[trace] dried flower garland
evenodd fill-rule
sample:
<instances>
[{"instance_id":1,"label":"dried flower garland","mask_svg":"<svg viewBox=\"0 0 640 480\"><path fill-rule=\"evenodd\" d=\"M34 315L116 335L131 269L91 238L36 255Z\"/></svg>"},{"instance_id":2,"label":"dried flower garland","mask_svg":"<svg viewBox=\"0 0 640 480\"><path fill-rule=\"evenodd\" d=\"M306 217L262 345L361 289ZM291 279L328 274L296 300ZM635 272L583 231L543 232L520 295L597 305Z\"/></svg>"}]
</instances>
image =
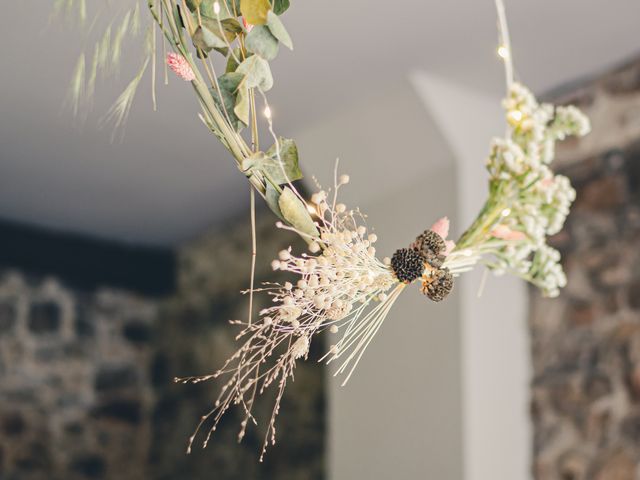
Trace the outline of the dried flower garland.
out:
<instances>
[{"instance_id":1,"label":"dried flower garland","mask_svg":"<svg viewBox=\"0 0 640 480\"><path fill-rule=\"evenodd\" d=\"M189 442L189 451L200 429L206 428L205 447L222 417L235 404L245 412L238 439L244 436L249 422L257 422L252 413L255 397L272 386L277 392L262 451L261 460L269 444L275 443L276 419L287 382L293 377L297 360L306 360L314 335L326 330L339 337L321 360L340 363L335 374L344 374L346 384L403 289L417 281L421 292L433 302L443 301L454 288L455 278L480 263L498 274L511 273L539 287L545 295L555 296L566 283L558 252L546 244L546 237L560 231L576 194L567 178L550 171L556 141L571 135L582 136L589 132L589 121L577 108L540 104L526 87L514 82L508 31L501 0L496 0L502 44L497 52L504 59L508 93L503 103L506 114L507 132L504 138L493 138L486 164L489 175L489 196L476 219L456 243L448 239L449 221L445 216L417 237L414 242L380 261L376 255L376 235L368 230L361 213L338 202L339 189L349 182L349 176L336 173L333 188L317 191L309 203L299 195L292 182L301 178L295 141L275 136L265 92L274 85L268 61L276 57L280 44L292 49L292 41L279 17L289 6L289 0L146 0L151 17L173 51L165 55L166 63L181 79L191 83L202 108L201 120L231 153L242 173L280 219L277 227L297 232L308 244L308 252L281 251L271 266L294 275L290 281L249 288L250 299L257 291L272 297L273 305L259 312L260 321L232 321L243 328L238 336L244 343L215 374L175 380L182 382L198 382L222 376L228 377L211 411L204 415ZM84 78L86 60L82 56L72 83L75 111L82 92L93 91L96 73L108 55L118 57L123 35L139 18L139 1L126 15L112 43L110 28L96 45L89 81ZM153 28L146 43L148 55L142 68L108 114L120 126L128 113L136 88L149 62L152 66L152 82L155 88L156 39ZM257 101L261 99L273 145L265 151L259 150ZM210 56L218 52L225 58L225 73L217 75ZM77 2L79 12L85 11L84 0L63 0L67 8ZM244 128L250 128L249 141L241 134Z\"/></svg>"}]
</instances>

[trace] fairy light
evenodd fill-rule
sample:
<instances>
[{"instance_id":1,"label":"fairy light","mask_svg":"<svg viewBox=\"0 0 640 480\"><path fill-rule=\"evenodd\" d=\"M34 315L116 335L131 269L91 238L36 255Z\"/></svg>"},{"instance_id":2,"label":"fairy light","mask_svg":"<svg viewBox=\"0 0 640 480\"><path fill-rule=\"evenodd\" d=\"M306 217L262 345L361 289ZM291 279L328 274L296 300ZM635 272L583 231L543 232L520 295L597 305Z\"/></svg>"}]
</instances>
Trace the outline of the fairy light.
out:
<instances>
[{"instance_id":1,"label":"fairy light","mask_svg":"<svg viewBox=\"0 0 640 480\"><path fill-rule=\"evenodd\" d=\"M218 1L217 1L213 3L213 9L215 14L218 15L220 12L220 5Z\"/></svg>"},{"instance_id":2,"label":"fairy light","mask_svg":"<svg viewBox=\"0 0 640 480\"><path fill-rule=\"evenodd\" d=\"M509 208L504 208L506 209L502 210L501 215L502 217L506 217L511 213L511 209Z\"/></svg>"},{"instance_id":3,"label":"fairy light","mask_svg":"<svg viewBox=\"0 0 640 480\"><path fill-rule=\"evenodd\" d=\"M507 46L505 45L501 45L497 48L497 52L498 56L504 60L506 60L509 56L509 50Z\"/></svg>"},{"instance_id":4,"label":"fairy light","mask_svg":"<svg viewBox=\"0 0 640 480\"><path fill-rule=\"evenodd\" d=\"M272 115L272 114L271 110L269 106L266 106L263 111L264 116L268 119L271 119Z\"/></svg>"}]
</instances>

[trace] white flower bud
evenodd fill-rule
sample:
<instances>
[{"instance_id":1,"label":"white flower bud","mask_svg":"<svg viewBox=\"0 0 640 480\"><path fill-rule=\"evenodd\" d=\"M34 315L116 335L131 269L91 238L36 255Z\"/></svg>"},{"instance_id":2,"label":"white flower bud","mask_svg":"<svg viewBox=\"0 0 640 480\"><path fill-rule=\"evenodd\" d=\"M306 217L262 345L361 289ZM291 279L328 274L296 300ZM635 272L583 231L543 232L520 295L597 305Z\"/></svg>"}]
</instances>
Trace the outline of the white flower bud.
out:
<instances>
[{"instance_id":1,"label":"white flower bud","mask_svg":"<svg viewBox=\"0 0 640 480\"><path fill-rule=\"evenodd\" d=\"M290 259L291 257L291 255L289 251L287 250L283 250L279 252L279 259L283 261L286 261Z\"/></svg>"}]
</instances>

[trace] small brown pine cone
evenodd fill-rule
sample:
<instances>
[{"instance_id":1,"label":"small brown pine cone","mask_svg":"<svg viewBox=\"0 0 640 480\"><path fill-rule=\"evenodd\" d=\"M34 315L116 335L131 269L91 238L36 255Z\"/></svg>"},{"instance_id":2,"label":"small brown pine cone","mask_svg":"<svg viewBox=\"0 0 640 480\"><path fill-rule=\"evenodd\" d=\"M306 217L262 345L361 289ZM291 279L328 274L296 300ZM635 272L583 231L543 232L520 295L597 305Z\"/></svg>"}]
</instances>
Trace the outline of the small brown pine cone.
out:
<instances>
[{"instance_id":1,"label":"small brown pine cone","mask_svg":"<svg viewBox=\"0 0 640 480\"><path fill-rule=\"evenodd\" d=\"M425 258L417 250L409 248L401 248L394 253L391 262L391 267L397 279L402 282L406 283L410 283L421 277L425 269Z\"/></svg>"},{"instance_id":2,"label":"small brown pine cone","mask_svg":"<svg viewBox=\"0 0 640 480\"><path fill-rule=\"evenodd\" d=\"M431 230L427 230L418 236L411 246L426 256L428 253L432 253L436 256L438 256L445 251L446 247L444 239L437 233Z\"/></svg>"},{"instance_id":3,"label":"small brown pine cone","mask_svg":"<svg viewBox=\"0 0 640 480\"><path fill-rule=\"evenodd\" d=\"M431 273L431 278L423 282L422 288L421 289L422 293L435 302L440 302L453 290L453 275L446 269L440 269Z\"/></svg>"}]
</instances>

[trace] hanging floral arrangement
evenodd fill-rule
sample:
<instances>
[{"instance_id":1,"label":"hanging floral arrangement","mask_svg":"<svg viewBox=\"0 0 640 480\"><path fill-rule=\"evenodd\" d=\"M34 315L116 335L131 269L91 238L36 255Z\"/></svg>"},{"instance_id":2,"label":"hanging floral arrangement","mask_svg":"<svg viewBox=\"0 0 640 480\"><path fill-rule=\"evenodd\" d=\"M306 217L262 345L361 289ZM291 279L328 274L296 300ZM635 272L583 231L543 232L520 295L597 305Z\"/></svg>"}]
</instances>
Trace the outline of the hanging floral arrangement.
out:
<instances>
[{"instance_id":1,"label":"hanging floral arrangement","mask_svg":"<svg viewBox=\"0 0 640 480\"><path fill-rule=\"evenodd\" d=\"M272 306L260 311L257 318L230 322L239 326L240 348L213 374L175 380L181 382L199 382L218 377L227 378L210 411L203 415L189 443L189 452L202 429L204 447L224 414L234 405L244 413L238 439L242 439L249 424L259 421L252 414L255 398L269 388L276 390L276 400L267 427L261 458L276 436L276 419L287 382L293 378L296 364L307 359L310 343L326 329L335 339L321 360L337 365L335 373L347 382L402 291L415 284L429 301L440 302L455 288L455 278L481 264L495 273L516 275L541 289L544 295L554 297L566 283L558 252L546 243L547 237L561 230L575 194L568 179L551 171L556 141L589 133L589 120L575 107L540 104L525 86L514 81L508 29L501 0L496 0L501 44L498 51L505 64L507 95L503 103L507 128L504 137L492 139L486 161L489 194L472 225L455 242L449 238L449 219L441 218L408 245L399 247L389 258L380 258L375 247L377 236L364 225L364 214L339 202L339 190L349 183L349 176L335 171L333 186L304 199L292 183L302 178L296 143L275 135L266 94L274 82L269 63L283 46L291 50L294 45L280 17L289 7L289 0L147 0L145 6L151 22L146 41L146 54L140 70L104 118L118 129L123 125L144 72L151 67L154 104L158 55L176 76L189 83L201 106L200 119L228 150L241 173L279 219L276 227L294 231L307 242L307 251L282 250L272 262L273 269L291 273L290 281L255 287L251 278L250 312L254 293L271 296ZM71 102L76 113L85 96L94 93L97 74L120 57L124 36L138 32L142 7L138 0L124 16L114 34L110 26L96 45L90 63L81 55L72 83ZM86 16L85 0L56 0L56 9L77 13L82 21ZM272 139L269 149L260 149L258 119L265 119ZM155 38L160 31L162 44Z\"/></svg>"}]
</instances>

